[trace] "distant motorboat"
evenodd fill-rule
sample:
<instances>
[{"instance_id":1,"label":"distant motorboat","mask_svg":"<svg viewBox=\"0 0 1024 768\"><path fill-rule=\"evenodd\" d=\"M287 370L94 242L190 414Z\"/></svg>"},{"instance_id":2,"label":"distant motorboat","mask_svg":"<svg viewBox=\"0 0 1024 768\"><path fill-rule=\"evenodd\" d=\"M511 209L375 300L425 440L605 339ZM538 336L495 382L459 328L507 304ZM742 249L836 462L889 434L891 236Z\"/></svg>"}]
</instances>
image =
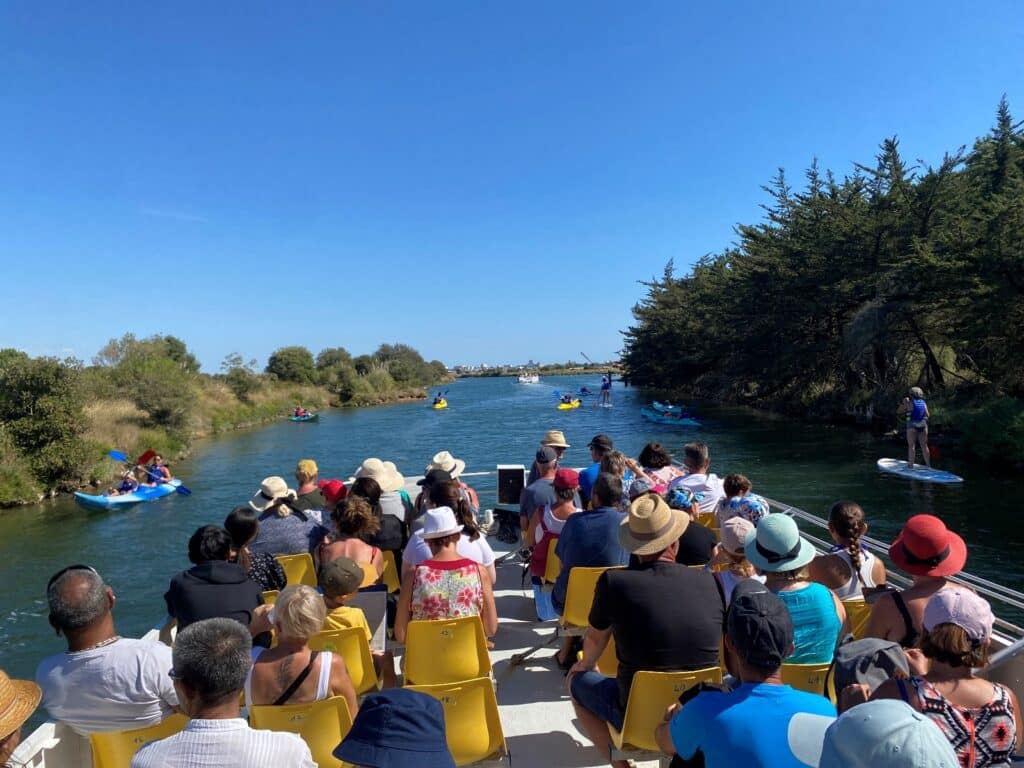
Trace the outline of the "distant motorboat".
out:
<instances>
[{"instance_id":1,"label":"distant motorboat","mask_svg":"<svg viewBox=\"0 0 1024 768\"><path fill-rule=\"evenodd\" d=\"M517 379L517 383L522 384L538 384L540 379L539 375L534 373L535 374L522 374L518 375Z\"/></svg>"}]
</instances>

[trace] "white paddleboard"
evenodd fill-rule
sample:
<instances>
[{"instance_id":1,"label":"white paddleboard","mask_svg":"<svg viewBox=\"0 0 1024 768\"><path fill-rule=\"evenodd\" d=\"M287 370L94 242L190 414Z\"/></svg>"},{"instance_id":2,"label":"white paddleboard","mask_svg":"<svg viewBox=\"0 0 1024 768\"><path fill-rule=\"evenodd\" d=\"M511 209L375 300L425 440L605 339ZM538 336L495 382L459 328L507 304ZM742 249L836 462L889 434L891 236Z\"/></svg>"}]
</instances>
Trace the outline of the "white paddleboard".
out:
<instances>
[{"instance_id":1,"label":"white paddleboard","mask_svg":"<svg viewBox=\"0 0 1024 768\"><path fill-rule=\"evenodd\" d=\"M922 464L915 464L912 469L906 461L889 458L882 458L877 461L877 467L880 471L920 481L942 484L957 484L963 482L963 478L948 472L928 468Z\"/></svg>"}]
</instances>

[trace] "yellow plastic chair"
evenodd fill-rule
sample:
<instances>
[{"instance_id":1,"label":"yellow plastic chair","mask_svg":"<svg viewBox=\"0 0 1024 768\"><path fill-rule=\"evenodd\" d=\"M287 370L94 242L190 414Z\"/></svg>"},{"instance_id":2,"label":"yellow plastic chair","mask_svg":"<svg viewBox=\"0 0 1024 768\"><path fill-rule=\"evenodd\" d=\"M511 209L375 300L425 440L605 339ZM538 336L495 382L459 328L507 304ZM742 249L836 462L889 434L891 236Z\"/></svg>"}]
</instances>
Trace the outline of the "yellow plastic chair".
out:
<instances>
[{"instance_id":1,"label":"yellow plastic chair","mask_svg":"<svg viewBox=\"0 0 1024 768\"><path fill-rule=\"evenodd\" d=\"M382 575L382 581L386 586L389 593L394 593L400 591L400 579L397 568L395 556L392 551L383 551L384 567Z\"/></svg>"},{"instance_id":2,"label":"yellow plastic chair","mask_svg":"<svg viewBox=\"0 0 1024 768\"><path fill-rule=\"evenodd\" d=\"M404 663L404 684L431 685L491 676L491 664L484 632L480 616L473 616L431 621L419 620L410 622L407 629Z\"/></svg>"},{"instance_id":3,"label":"yellow plastic chair","mask_svg":"<svg viewBox=\"0 0 1024 768\"><path fill-rule=\"evenodd\" d=\"M670 672L638 671L633 678L624 718L623 729L619 731L609 724L608 728L611 739L610 751L612 760L639 759L658 759L661 753L654 737L655 728L662 721L667 707L677 701L682 693L701 682L722 682L722 669L716 666L698 670ZM658 753L653 757L649 756L651 752Z\"/></svg>"},{"instance_id":4,"label":"yellow plastic chair","mask_svg":"<svg viewBox=\"0 0 1024 768\"><path fill-rule=\"evenodd\" d=\"M309 553L289 555L282 555L275 558L284 569L288 586L303 584L314 587L318 586L317 576L313 560Z\"/></svg>"},{"instance_id":5,"label":"yellow plastic chair","mask_svg":"<svg viewBox=\"0 0 1024 768\"><path fill-rule=\"evenodd\" d=\"M333 757L332 752L351 729L352 719L344 697L337 696L313 703L275 706L251 706L249 712L250 724L253 728L298 734L306 743L312 753L313 761L321 768L340 768L346 764Z\"/></svg>"},{"instance_id":6,"label":"yellow plastic chair","mask_svg":"<svg viewBox=\"0 0 1024 768\"><path fill-rule=\"evenodd\" d=\"M700 525L707 528L717 529L717 518L715 512L699 512L696 517L696 522Z\"/></svg>"},{"instance_id":7,"label":"yellow plastic chair","mask_svg":"<svg viewBox=\"0 0 1024 768\"><path fill-rule=\"evenodd\" d=\"M860 599L851 599L843 600L842 603L846 611L848 624L850 631L854 636L858 640L863 638L869 616L871 611L871 606L862 598Z\"/></svg>"},{"instance_id":8,"label":"yellow plastic chair","mask_svg":"<svg viewBox=\"0 0 1024 768\"><path fill-rule=\"evenodd\" d=\"M365 631L361 626L341 629L323 630L309 639L309 647L316 651L328 651L341 656L344 660L350 677L357 694L363 694L381 688L377 675Z\"/></svg>"},{"instance_id":9,"label":"yellow plastic chair","mask_svg":"<svg viewBox=\"0 0 1024 768\"><path fill-rule=\"evenodd\" d=\"M130 763L136 752L144 745L150 742L168 737L183 730L189 718L181 714L173 714L158 724L144 728L126 731L94 733L89 736L94 768L129 768Z\"/></svg>"},{"instance_id":10,"label":"yellow plastic chair","mask_svg":"<svg viewBox=\"0 0 1024 768\"><path fill-rule=\"evenodd\" d=\"M784 663L781 668L781 675L784 683L799 690L826 696L826 677L831 664L827 663L821 664L788 664Z\"/></svg>"},{"instance_id":11,"label":"yellow plastic chair","mask_svg":"<svg viewBox=\"0 0 1024 768\"><path fill-rule=\"evenodd\" d=\"M511 763L502 728L492 681L485 676L469 680L445 684L408 686L409 688L429 695L441 702L444 710L447 744L457 766Z\"/></svg>"},{"instance_id":12,"label":"yellow plastic chair","mask_svg":"<svg viewBox=\"0 0 1024 768\"><path fill-rule=\"evenodd\" d=\"M613 677L617 675L619 663L618 661L614 636L611 636L607 645L598 660L598 670L601 674ZM577 651L577 661L583 661L583 651Z\"/></svg>"},{"instance_id":13,"label":"yellow plastic chair","mask_svg":"<svg viewBox=\"0 0 1024 768\"><path fill-rule=\"evenodd\" d=\"M546 564L543 580L546 583L552 584L556 581L562 566L561 561L555 553L556 545L557 547L558 537L549 540Z\"/></svg>"},{"instance_id":14,"label":"yellow plastic chair","mask_svg":"<svg viewBox=\"0 0 1024 768\"><path fill-rule=\"evenodd\" d=\"M601 575L609 567L573 567L569 573L565 602L564 611L559 623L558 634L562 636L577 636L582 635L589 624L589 615L593 600L597 581Z\"/></svg>"},{"instance_id":15,"label":"yellow plastic chair","mask_svg":"<svg viewBox=\"0 0 1024 768\"><path fill-rule=\"evenodd\" d=\"M359 563L364 573L363 581L360 585L360 589L377 584L381 577L377 572L372 563Z\"/></svg>"},{"instance_id":16,"label":"yellow plastic chair","mask_svg":"<svg viewBox=\"0 0 1024 768\"><path fill-rule=\"evenodd\" d=\"M262 593L263 600L265 604L271 605L275 604L278 597L280 593L279 590L269 590Z\"/></svg>"}]
</instances>

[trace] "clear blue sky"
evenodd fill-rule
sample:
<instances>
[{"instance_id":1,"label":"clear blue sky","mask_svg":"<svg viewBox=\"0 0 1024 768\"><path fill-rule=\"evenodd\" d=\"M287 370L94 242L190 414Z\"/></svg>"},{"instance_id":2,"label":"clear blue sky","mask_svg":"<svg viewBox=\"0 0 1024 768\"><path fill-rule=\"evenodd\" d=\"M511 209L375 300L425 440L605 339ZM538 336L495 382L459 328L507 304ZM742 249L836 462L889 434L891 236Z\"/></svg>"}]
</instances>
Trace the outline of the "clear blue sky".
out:
<instances>
[{"instance_id":1,"label":"clear blue sky","mask_svg":"<svg viewBox=\"0 0 1024 768\"><path fill-rule=\"evenodd\" d=\"M1024 115L1024 8L1018 0L984 2L677 2L479 2L348 0L308 2L47 2L6 0L0 11L0 346L89 359L111 336L171 333L184 339L211 373L230 351L264 362L272 349L289 343L370 352L381 342L404 342L448 363L614 357L645 279L660 273L669 257L681 268L733 241L733 224L759 219L763 185L782 165L796 182L813 156L842 175L853 161L870 162L880 139L898 133L906 158L932 162L988 130L1004 91L1018 119Z\"/></svg>"}]
</instances>

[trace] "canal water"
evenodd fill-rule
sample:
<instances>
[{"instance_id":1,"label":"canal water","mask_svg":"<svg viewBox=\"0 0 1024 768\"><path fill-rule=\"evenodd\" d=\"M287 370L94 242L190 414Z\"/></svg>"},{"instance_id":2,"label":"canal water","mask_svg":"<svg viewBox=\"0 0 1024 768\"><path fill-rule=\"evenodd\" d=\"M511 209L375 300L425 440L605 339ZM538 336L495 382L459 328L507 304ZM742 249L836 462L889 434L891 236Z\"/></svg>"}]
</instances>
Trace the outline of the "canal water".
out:
<instances>
[{"instance_id":1,"label":"canal water","mask_svg":"<svg viewBox=\"0 0 1024 768\"><path fill-rule=\"evenodd\" d=\"M752 479L756 491L825 517L832 501L851 498L865 507L873 536L890 541L909 515L926 511L940 516L969 542L968 571L1020 590L1024 584L1024 567L1016 553L1024 540L1017 481L990 477L983 466L943 460L941 466L966 478L963 487L934 486L878 474L874 465L879 456L905 457L905 446L849 429L806 425L741 410L697 406L704 427L698 430L651 424L641 418L639 408L645 401L643 391L615 384L613 409L591 407L592 399L578 410L558 411L556 391L571 392L585 385L596 392L600 379L593 377L544 377L539 385L520 385L510 378L463 379L448 386L449 409L436 412L424 403L325 412L318 423L298 424L287 421L200 443L190 459L171 468L193 492L115 512L86 511L66 498L0 513L0 667L14 677L31 678L40 657L65 649L46 622L44 587L49 576L60 567L78 562L95 566L116 592L115 620L120 633L139 637L165 615L162 597L171 575L187 567L187 537L201 524L221 523L232 507L250 499L263 477L278 474L291 481L297 459L315 458L324 477L349 477L365 457L391 459L405 475L418 475L435 452L445 449L468 462L467 472L493 470L497 463L529 463L540 438L547 429L562 429L571 445L565 460L576 467L589 464L588 440L598 432L611 435L617 448L635 456L647 441L658 440L680 456L682 444L698 438L711 446L712 470L723 476L733 470ZM495 502L495 477L471 478L486 507Z\"/></svg>"}]
</instances>

